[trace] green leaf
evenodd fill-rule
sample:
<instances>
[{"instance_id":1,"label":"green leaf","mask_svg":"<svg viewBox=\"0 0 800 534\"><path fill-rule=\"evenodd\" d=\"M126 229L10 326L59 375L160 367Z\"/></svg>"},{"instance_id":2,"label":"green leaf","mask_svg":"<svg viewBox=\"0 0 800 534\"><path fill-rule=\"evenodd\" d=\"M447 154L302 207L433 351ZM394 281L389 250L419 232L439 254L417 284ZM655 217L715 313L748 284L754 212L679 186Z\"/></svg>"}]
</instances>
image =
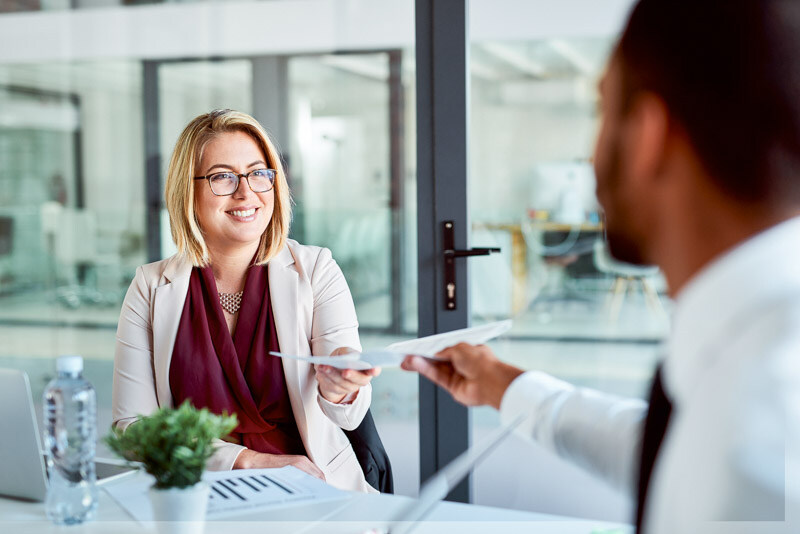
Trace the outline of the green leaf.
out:
<instances>
[{"instance_id":1,"label":"green leaf","mask_svg":"<svg viewBox=\"0 0 800 534\"><path fill-rule=\"evenodd\" d=\"M149 416L142 416L124 431L113 428L103 440L113 452L129 462L141 462L145 470L156 478L156 488L187 487L200 481L206 462L213 453L212 443L214 439L222 438L230 434L238 424L236 416L225 413L221 415L212 414L207 408L197 409L188 401L184 401L178 408L161 408Z\"/></svg>"}]
</instances>

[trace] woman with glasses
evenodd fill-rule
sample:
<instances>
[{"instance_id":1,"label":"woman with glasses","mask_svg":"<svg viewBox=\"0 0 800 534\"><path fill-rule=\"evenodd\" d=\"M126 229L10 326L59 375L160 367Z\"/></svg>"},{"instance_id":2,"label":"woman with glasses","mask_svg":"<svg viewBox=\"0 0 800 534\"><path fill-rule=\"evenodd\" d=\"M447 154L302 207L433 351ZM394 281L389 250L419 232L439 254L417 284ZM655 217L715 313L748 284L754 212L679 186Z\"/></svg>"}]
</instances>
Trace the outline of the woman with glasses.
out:
<instances>
[{"instance_id":1,"label":"woman with glasses","mask_svg":"<svg viewBox=\"0 0 800 534\"><path fill-rule=\"evenodd\" d=\"M140 267L125 297L118 326L113 385L113 425L122 429L161 406L176 406L186 400L217 413L236 413L239 423L228 441L219 441L208 467L215 470L294 466L343 489L371 491L344 430L354 430L363 419L371 402L371 380L379 371L340 370L272 356L269 351L308 355L337 355L360 349L354 305L343 275L327 249L305 246L287 238L291 217L290 194L277 150L259 123L243 112L217 110L194 119L179 136L169 166L166 182L166 199L172 234L179 253L167 259Z\"/></svg>"}]
</instances>

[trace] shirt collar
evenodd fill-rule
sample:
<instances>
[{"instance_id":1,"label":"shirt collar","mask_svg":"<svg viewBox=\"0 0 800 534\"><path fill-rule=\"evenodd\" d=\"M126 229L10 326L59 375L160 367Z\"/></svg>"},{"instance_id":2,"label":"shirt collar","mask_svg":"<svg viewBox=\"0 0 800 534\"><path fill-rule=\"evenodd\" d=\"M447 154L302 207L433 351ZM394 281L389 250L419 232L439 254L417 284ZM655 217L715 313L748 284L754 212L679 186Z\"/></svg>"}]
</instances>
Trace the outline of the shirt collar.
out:
<instances>
[{"instance_id":1,"label":"shirt collar","mask_svg":"<svg viewBox=\"0 0 800 534\"><path fill-rule=\"evenodd\" d=\"M785 296L790 290L800 290L800 216L769 228L719 256L693 277L677 296L667 358L664 364L664 386L671 399L678 404L690 391L702 372L723 355L714 345L738 329L737 320L748 321L755 308Z\"/></svg>"}]
</instances>

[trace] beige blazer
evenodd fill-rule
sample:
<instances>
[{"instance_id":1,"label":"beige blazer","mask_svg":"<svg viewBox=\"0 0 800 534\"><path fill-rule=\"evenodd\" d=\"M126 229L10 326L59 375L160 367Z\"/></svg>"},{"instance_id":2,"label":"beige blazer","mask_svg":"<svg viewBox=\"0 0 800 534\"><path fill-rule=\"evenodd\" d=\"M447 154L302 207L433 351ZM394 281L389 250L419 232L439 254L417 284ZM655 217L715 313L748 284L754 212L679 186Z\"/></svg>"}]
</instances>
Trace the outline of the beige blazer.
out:
<instances>
[{"instance_id":1,"label":"beige blazer","mask_svg":"<svg viewBox=\"0 0 800 534\"><path fill-rule=\"evenodd\" d=\"M168 378L173 348L188 289L192 266L184 257L174 257L139 267L123 302L117 333L112 398L113 426L124 429L141 415L146 415L163 406L174 406ZM284 248L270 261L268 278L276 328L281 352L303 355L328 355L337 347L349 347L360 350L357 320L351 294L341 271L328 249L301 245L290 239ZM371 402L371 386L362 387L351 404L332 404L319 395L313 365L297 360L283 358L282 362L294 417L308 456L325 474L327 482L341 489L375 492L367 483L350 443L342 429L352 430L360 424ZM215 452L207 466L213 470L230 470L244 446L217 440Z\"/></svg>"}]
</instances>

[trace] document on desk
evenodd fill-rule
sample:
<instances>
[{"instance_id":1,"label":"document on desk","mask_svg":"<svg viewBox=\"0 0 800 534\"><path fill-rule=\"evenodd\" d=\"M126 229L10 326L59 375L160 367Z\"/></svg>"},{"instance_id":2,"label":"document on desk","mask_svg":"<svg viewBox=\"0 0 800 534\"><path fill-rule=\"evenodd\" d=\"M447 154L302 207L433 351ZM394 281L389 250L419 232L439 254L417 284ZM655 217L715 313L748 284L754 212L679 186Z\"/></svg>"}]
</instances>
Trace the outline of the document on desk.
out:
<instances>
[{"instance_id":1,"label":"document on desk","mask_svg":"<svg viewBox=\"0 0 800 534\"><path fill-rule=\"evenodd\" d=\"M298 504L346 499L350 497L348 493L337 489L310 475L290 466L279 468L206 472L202 478L211 486L206 519L213 520L249 512L259 511ZM144 473L139 474L103 486L113 499L135 519L141 522L154 521L148 493L154 478Z\"/></svg>"},{"instance_id":2,"label":"document on desk","mask_svg":"<svg viewBox=\"0 0 800 534\"><path fill-rule=\"evenodd\" d=\"M475 327L462 329L392 344L385 348L337 356L308 356L294 355L277 352L269 352L274 356L299 360L314 364L327 365L341 369L351 369L364 370L376 367L399 367L406 355L415 355L435 359L435 354L448 347L461 343L480 344L485 343L499 336L509 330L512 325L512 320L505 320Z\"/></svg>"}]
</instances>

